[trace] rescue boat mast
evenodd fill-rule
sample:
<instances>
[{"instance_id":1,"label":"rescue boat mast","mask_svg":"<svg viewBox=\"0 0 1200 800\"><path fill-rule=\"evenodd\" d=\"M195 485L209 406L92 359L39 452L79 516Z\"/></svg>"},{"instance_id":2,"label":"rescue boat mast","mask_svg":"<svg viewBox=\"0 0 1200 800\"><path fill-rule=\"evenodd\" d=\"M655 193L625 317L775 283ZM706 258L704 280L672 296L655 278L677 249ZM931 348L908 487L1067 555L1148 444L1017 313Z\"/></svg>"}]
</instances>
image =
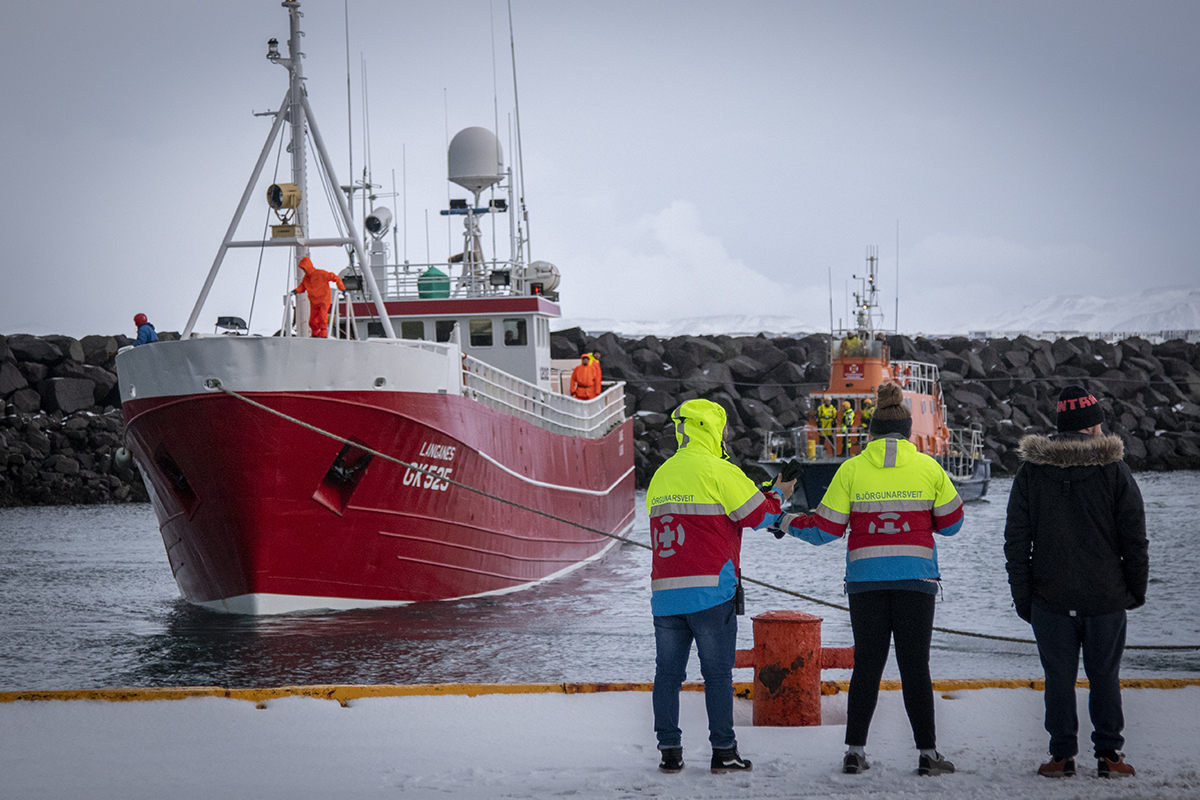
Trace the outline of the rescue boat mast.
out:
<instances>
[{"instance_id":1,"label":"rescue boat mast","mask_svg":"<svg viewBox=\"0 0 1200 800\"><path fill-rule=\"evenodd\" d=\"M878 267L878 246L872 245L867 247L867 272L865 276L852 275L853 279L860 281L860 290L854 293L855 307L855 327L858 334L865 340L873 339L876 333L895 332L885 330L882 326L884 315L877 301L878 287L877 273Z\"/></svg>"}]
</instances>

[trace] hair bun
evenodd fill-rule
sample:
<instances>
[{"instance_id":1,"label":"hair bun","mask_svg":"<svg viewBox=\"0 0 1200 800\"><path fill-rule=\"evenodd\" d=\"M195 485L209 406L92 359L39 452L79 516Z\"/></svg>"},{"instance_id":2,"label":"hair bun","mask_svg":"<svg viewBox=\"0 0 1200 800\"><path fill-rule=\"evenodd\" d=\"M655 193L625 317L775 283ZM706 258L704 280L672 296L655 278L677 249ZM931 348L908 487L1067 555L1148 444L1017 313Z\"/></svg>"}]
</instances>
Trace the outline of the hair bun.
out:
<instances>
[{"instance_id":1,"label":"hair bun","mask_svg":"<svg viewBox=\"0 0 1200 800\"><path fill-rule=\"evenodd\" d=\"M888 381L879 385L877 389L877 407L880 411L885 408L902 405L903 401L903 395L901 387L895 382Z\"/></svg>"}]
</instances>

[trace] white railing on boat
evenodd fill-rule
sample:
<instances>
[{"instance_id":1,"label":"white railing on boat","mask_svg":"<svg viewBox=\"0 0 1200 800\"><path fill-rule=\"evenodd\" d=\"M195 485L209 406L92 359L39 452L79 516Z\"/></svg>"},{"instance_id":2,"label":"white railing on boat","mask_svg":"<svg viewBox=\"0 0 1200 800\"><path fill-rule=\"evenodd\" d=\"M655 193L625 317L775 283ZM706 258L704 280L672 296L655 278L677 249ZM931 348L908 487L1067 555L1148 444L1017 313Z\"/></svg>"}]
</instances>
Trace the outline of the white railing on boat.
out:
<instances>
[{"instance_id":1,"label":"white railing on boat","mask_svg":"<svg viewBox=\"0 0 1200 800\"><path fill-rule=\"evenodd\" d=\"M983 458L982 452L984 444L982 431L977 428L949 428L948 455L942 460L943 466L952 479L961 480L969 479L974 476L976 462Z\"/></svg>"},{"instance_id":2,"label":"white railing on boat","mask_svg":"<svg viewBox=\"0 0 1200 800\"><path fill-rule=\"evenodd\" d=\"M593 400L583 401L545 389L515 377L471 356L463 356L464 394L488 406L513 415L552 432L568 435L596 438L602 437L625 420L624 382L617 382Z\"/></svg>"},{"instance_id":3,"label":"white railing on boat","mask_svg":"<svg viewBox=\"0 0 1200 800\"><path fill-rule=\"evenodd\" d=\"M892 379L897 382L907 391L923 394L934 395L938 381L938 369L936 365L915 361L891 361Z\"/></svg>"}]
</instances>

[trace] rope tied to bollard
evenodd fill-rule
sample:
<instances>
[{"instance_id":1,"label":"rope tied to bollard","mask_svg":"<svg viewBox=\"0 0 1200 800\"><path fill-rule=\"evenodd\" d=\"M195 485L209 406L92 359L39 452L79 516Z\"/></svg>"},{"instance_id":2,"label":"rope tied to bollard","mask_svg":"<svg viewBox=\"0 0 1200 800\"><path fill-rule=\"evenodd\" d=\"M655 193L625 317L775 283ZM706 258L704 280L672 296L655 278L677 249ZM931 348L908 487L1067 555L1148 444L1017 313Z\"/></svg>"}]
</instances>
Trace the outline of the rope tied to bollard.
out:
<instances>
[{"instance_id":1,"label":"rope tied to bollard","mask_svg":"<svg viewBox=\"0 0 1200 800\"><path fill-rule=\"evenodd\" d=\"M653 546L617 534L605 531L537 509L491 493L439 474L417 464L408 462L370 447L364 443L352 440L320 428L248 397L223 385L218 378L209 378L203 383L206 389L217 391L317 434L360 449L382 459L494 501L513 507L614 540L652 551ZM830 602L760 580L743 576L742 581L811 603L848 612L848 606ZM933 631L967 637L1024 644L1037 644L1031 639L994 635L934 626ZM1163 651L1200 650L1200 645L1125 645L1126 650L1159 650Z\"/></svg>"}]
</instances>

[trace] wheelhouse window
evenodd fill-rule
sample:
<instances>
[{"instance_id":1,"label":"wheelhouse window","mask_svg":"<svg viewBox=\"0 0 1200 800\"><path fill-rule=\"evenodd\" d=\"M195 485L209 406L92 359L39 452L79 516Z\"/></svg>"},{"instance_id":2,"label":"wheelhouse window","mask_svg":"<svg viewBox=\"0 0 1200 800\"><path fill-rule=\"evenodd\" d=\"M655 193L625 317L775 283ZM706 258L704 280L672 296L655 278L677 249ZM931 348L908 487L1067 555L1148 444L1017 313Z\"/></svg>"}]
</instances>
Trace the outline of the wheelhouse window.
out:
<instances>
[{"instance_id":1,"label":"wheelhouse window","mask_svg":"<svg viewBox=\"0 0 1200 800\"><path fill-rule=\"evenodd\" d=\"M405 320L401 322L401 338L409 340L419 340L424 339L424 322L420 320Z\"/></svg>"},{"instance_id":2,"label":"wheelhouse window","mask_svg":"<svg viewBox=\"0 0 1200 800\"><path fill-rule=\"evenodd\" d=\"M469 338L471 347L490 347L493 343L493 328L491 319L473 319L469 321Z\"/></svg>"},{"instance_id":3,"label":"wheelhouse window","mask_svg":"<svg viewBox=\"0 0 1200 800\"><path fill-rule=\"evenodd\" d=\"M522 318L507 318L503 320L503 335L504 345L510 347L527 346L527 333L526 320Z\"/></svg>"},{"instance_id":4,"label":"wheelhouse window","mask_svg":"<svg viewBox=\"0 0 1200 800\"><path fill-rule=\"evenodd\" d=\"M456 322L455 320L437 320L435 323L435 333L437 342L450 342Z\"/></svg>"}]
</instances>

